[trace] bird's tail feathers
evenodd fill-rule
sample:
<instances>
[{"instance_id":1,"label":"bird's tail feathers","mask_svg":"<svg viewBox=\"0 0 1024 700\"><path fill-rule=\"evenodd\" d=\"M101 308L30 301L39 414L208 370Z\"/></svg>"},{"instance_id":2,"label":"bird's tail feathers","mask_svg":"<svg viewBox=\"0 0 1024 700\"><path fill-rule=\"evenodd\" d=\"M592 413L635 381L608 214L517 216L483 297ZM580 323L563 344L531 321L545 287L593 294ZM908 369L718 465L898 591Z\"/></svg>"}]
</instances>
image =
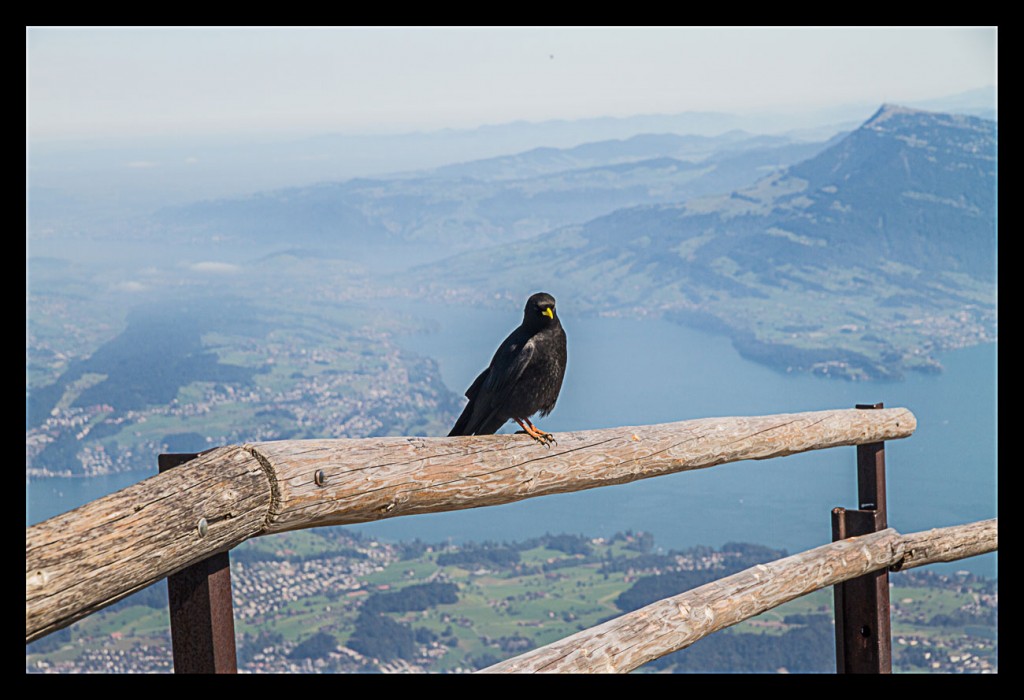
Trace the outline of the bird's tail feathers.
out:
<instances>
[{"instance_id":1,"label":"bird's tail feathers","mask_svg":"<svg viewBox=\"0 0 1024 700\"><path fill-rule=\"evenodd\" d=\"M474 402L470 400L467 404L448 435L450 437L454 436L469 435L473 433L466 430L473 412Z\"/></svg>"}]
</instances>

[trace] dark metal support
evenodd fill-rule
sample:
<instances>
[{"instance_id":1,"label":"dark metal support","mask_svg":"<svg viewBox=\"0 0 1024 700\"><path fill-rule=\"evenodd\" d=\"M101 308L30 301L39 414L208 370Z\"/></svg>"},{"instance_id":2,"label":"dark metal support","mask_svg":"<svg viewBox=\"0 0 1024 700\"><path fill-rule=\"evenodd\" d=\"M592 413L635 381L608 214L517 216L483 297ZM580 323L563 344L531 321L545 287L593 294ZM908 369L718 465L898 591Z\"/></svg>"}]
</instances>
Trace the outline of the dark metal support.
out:
<instances>
[{"instance_id":1,"label":"dark metal support","mask_svg":"<svg viewBox=\"0 0 1024 700\"><path fill-rule=\"evenodd\" d=\"M888 570L884 569L834 586L837 673L891 673L891 627ZM859 510L836 508L832 510L832 527L833 541L864 535L887 528L884 442L857 445L858 496ZM857 409L881 409L883 404L857 404Z\"/></svg>"},{"instance_id":2,"label":"dark metal support","mask_svg":"<svg viewBox=\"0 0 1024 700\"><path fill-rule=\"evenodd\" d=\"M225 550L167 577L174 669L175 673L237 673L237 669L233 611L231 593L229 553ZM158 458L159 471L162 472L196 458L197 454L161 454Z\"/></svg>"}]
</instances>

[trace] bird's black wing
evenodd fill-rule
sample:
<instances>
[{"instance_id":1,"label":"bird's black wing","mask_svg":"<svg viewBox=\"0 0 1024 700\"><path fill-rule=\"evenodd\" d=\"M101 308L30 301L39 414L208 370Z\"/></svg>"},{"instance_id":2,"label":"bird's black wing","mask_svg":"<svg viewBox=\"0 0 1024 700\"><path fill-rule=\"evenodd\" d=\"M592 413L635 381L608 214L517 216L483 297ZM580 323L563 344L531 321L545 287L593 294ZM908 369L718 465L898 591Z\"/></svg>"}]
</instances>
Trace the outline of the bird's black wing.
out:
<instances>
[{"instance_id":1,"label":"bird's black wing","mask_svg":"<svg viewBox=\"0 0 1024 700\"><path fill-rule=\"evenodd\" d=\"M505 356L506 348L504 344L494 358L490 367L478 376L466 393L470 400L449 435L494 434L511 416L505 410L509 396L519 379L535 354L535 345L531 338L509 357Z\"/></svg>"},{"instance_id":2,"label":"bird's black wing","mask_svg":"<svg viewBox=\"0 0 1024 700\"><path fill-rule=\"evenodd\" d=\"M534 357L536 350L535 342L531 338L514 352L511 358L500 358L496 364L492 364L488 376L482 384L476 398L480 416L475 422L475 429L484 431L480 434L493 434L512 416L506 412L510 395L523 373Z\"/></svg>"}]
</instances>

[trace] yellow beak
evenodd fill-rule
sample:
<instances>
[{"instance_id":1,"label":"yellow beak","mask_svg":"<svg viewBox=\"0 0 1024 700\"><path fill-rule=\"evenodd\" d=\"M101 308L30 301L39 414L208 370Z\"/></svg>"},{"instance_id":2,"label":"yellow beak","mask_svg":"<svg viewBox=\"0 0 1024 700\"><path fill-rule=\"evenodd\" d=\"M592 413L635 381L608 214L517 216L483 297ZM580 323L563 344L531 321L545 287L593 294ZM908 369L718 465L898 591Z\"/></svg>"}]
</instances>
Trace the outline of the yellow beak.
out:
<instances>
[{"instance_id":1,"label":"yellow beak","mask_svg":"<svg viewBox=\"0 0 1024 700\"><path fill-rule=\"evenodd\" d=\"M553 308L551 307L547 307L549 308L545 308L542 312L542 315L546 315L549 319L553 319L554 314L553 312Z\"/></svg>"}]
</instances>

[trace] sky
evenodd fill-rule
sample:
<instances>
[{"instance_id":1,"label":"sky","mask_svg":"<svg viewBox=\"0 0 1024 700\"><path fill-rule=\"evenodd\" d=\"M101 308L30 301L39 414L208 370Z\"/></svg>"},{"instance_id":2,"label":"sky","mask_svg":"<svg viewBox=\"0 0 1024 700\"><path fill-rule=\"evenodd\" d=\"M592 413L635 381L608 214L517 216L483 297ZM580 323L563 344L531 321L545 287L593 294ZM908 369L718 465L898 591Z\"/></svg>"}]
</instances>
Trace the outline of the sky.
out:
<instances>
[{"instance_id":1,"label":"sky","mask_svg":"<svg viewBox=\"0 0 1024 700\"><path fill-rule=\"evenodd\" d=\"M997 28L388 28L122 28L26 27L26 137L35 141L171 134L346 133L401 133L525 121L706 111L798 110L861 102L905 102L940 97L997 84Z\"/></svg>"}]
</instances>

